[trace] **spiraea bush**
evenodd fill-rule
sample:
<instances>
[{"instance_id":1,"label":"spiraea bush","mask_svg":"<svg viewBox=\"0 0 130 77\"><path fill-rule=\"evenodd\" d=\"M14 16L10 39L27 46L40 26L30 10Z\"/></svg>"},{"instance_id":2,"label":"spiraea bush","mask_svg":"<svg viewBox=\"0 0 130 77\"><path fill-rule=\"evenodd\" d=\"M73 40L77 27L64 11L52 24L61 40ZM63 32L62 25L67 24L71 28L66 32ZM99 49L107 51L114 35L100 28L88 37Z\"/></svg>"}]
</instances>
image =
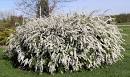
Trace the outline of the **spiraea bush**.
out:
<instances>
[{"instance_id":1,"label":"spiraea bush","mask_svg":"<svg viewBox=\"0 0 130 77\"><path fill-rule=\"evenodd\" d=\"M123 58L122 52L124 51L124 48L122 47L123 41L121 33L120 33L118 28L116 25L108 24L106 23L111 20L111 18L107 19L105 17L101 16L88 16L84 14L74 14L72 15L51 16L50 17L44 18L39 18L33 19L28 22L24 25L20 26L16 28L16 32L10 36L8 44L8 48L6 51L11 60L15 60L16 63L17 61L17 66L18 66L22 68L32 70L32 69L36 71L41 72L48 71L46 72L52 73L60 71L60 72L71 71L78 71L84 69L94 69L98 67L106 65L110 65L114 63Z\"/></svg>"}]
</instances>

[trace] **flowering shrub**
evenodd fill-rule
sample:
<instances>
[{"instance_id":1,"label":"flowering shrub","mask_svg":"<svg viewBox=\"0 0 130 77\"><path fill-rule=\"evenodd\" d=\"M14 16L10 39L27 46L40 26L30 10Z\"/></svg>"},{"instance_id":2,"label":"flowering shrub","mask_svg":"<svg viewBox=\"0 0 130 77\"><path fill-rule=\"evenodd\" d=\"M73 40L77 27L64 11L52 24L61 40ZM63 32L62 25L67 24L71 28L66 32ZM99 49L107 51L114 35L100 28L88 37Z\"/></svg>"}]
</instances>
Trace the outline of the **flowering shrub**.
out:
<instances>
[{"instance_id":1,"label":"flowering shrub","mask_svg":"<svg viewBox=\"0 0 130 77\"><path fill-rule=\"evenodd\" d=\"M87 16L83 14L75 14L73 15L55 16L51 16L47 18L40 18L34 19L23 25L16 28L16 33L10 36L10 40L9 38L7 53L10 58L15 57L13 58L16 58L11 60L15 60L19 63L18 66L19 66L26 69L33 69L34 67L35 71L37 71L41 72L46 71L50 73L53 73L57 71L63 71L61 72L70 71L78 71L81 69L92 69L96 68L105 64L106 65L114 63L121 59L123 57L122 53L125 49L121 46L123 42L122 36L118 29L116 25L108 24L107 23L108 19L110 22L111 18L107 19L105 17L99 16L101 17Z\"/></svg>"}]
</instances>

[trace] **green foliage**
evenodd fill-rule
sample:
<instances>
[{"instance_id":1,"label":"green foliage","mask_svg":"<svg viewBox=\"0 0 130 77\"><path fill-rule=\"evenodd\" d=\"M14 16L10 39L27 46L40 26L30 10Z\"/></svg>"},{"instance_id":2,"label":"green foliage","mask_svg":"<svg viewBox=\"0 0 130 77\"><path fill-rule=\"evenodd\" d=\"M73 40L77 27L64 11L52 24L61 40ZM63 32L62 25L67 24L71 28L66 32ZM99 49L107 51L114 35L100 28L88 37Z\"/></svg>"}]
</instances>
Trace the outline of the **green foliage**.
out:
<instances>
[{"instance_id":1,"label":"green foliage","mask_svg":"<svg viewBox=\"0 0 130 77\"><path fill-rule=\"evenodd\" d=\"M116 20L114 20L118 23L123 23L130 22L130 14L122 14L118 15L112 16L116 18Z\"/></svg>"},{"instance_id":2,"label":"green foliage","mask_svg":"<svg viewBox=\"0 0 130 77\"><path fill-rule=\"evenodd\" d=\"M16 17L18 16L10 16L9 18L0 20L0 45L6 45L7 39L10 35L11 33L15 32L15 29L16 25L21 25L22 23L23 17L22 16ZM19 24L16 24L17 23Z\"/></svg>"},{"instance_id":3,"label":"green foliage","mask_svg":"<svg viewBox=\"0 0 130 77\"><path fill-rule=\"evenodd\" d=\"M7 40L11 33L15 32L15 30L13 29L5 29L4 31L0 31L0 45L6 45Z\"/></svg>"}]
</instances>

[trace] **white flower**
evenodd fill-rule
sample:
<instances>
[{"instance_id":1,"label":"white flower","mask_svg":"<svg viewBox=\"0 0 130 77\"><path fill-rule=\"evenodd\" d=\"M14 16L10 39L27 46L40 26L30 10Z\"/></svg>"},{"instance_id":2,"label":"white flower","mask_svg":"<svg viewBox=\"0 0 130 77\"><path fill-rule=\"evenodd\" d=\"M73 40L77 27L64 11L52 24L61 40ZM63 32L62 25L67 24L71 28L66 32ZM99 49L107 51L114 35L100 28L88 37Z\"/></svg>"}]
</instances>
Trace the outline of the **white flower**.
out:
<instances>
[{"instance_id":1,"label":"white flower","mask_svg":"<svg viewBox=\"0 0 130 77\"><path fill-rule=\"evenodd\" d=\"M43 72L43 69L47 67L48 70L45 70L51 73L53 73L57 70L61 68L63 69L59 71L65 71L69 70L73 71L77 71L81 69L85 66L91 70L98 67L103 65L104 63L108 64L112 64L123 58L122 51L123 53L124 49L122 46L123 42L122 36L118 29L117 25L107 24L106 21L111 20L101 16L89 16L82 14L73 14L75 15L64 16L66 15L60 16L51 16L47 18L39 18L33 19L29 21L24 25L20 26L16 28L16 32L15 34L10 36L8 44L9 44L9 46L7 50L8 54L12 55L12 57L15 57L20 64L24 63L24 66L29 65L29 68L33 68L30 66L35 66L35 71L38 71ZM19 56L13 56L17 54Z\"/></svg>"}]
</instances>

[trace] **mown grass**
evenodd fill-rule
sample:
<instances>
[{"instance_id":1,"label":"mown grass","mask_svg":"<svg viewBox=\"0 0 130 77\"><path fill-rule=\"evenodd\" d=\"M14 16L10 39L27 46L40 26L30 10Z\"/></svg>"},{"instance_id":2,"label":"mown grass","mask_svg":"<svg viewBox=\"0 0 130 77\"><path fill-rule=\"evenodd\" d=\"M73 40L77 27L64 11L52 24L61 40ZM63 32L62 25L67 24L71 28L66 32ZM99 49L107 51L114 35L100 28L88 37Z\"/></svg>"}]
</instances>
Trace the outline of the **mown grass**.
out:
<instances>
[{"instance_id":1,"label":"mown grass","mask_svg":"<svg viewBox=\"0 0 130 77\"><path fill-rule=\"evenodd\" d=\"M125 41L126 39L126 44L125 46L126 50L124 59L121 61L110 66L107 66L103 68L98 68L92 71L85 71L79 72L69 73L61 74L59 73L54 75L50 75L46 73L44 73L41 75L40 75L37 73L32 72L28 71L24 71L17 68L12 67L11 63L6 59L3 58L3 52L1 52L5 49L0 48L0 77L130 77L130 26L125 26L123 27L119 27L125 31L122 32L128 35L126 36L124 36Z\"/></svg>"}]
</instances>

